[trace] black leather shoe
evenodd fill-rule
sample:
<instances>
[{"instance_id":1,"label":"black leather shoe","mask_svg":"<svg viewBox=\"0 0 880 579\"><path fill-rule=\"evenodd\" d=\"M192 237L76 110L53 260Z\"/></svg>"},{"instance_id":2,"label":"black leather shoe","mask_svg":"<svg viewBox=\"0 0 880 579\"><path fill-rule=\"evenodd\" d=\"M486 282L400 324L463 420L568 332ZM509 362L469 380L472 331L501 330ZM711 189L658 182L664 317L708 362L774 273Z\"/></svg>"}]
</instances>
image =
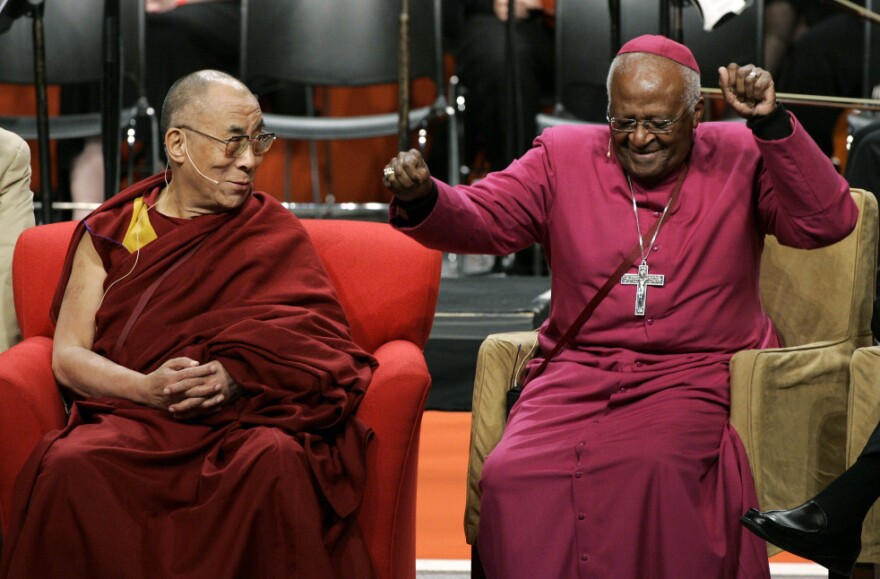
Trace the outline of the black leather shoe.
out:
<instances>
[{"instance_id":1,"label":"black leather shoe","mask_svg":"<svg viewBox=\"0 0 880 579\"><path fill-rule=\"evenodd\" d=\"M811 500L798 507L790 510L776 510L763 513L755 509L750 509L740 520L744 526L767 541L791 553L811 560L827 568L832 572L850 577L861 549L861 524L842 529L831 529L826 513L818 503Z\"/></svg>"}]
</instances>

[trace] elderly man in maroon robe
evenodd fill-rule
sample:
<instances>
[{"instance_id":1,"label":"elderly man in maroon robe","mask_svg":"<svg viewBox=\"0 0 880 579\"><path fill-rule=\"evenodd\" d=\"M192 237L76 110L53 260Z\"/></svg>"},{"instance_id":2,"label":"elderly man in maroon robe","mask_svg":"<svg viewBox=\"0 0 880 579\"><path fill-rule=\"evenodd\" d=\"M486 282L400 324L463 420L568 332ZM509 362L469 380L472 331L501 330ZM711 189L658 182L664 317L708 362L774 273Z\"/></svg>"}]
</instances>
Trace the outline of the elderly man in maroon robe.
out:
<instances>
[{"instance_id":1,"label":"elderly man in maroon robe","mask_svg":"<svg viewBox=\"0 0 880 579\"><path fill-rule=\"evenodd\" d=\"M531 362L524 391L511 412L503 438L484 463L478 546L489 578L768 578L769 568L764 542L741 528L737 520L745 508L758 504L743 445L729 423L729 360L737 350L778 346L778 338L760 302L758 284L760 256L766 233L787 245L808 249L833 243L853 230L858 214L847 185L793 116L776 103L771 74L755 66L731 64L719 70L721 88L728 105L747 122L700 122L704 108L697 63L687 47L660 36L643 36L626 43L613 61L608 78L608 125L560 126L544 132L518 161L472 185L453 188L432 178L417 151L402 152L387 165L384 178L396 197L391 209L392 223L424 244L447 251L508 254L534 243L543 244L552 272L552 309L538 336L545 357L634 246L638 256L571 341L537 376L541 357Z\"/></svg>"},{"instance_id":2,"label":"elderly man in maroon robe","mask_svg":"<svg viewBox=\"0 0 880 579\"><path fill-rule=\"evenodd\" d=\"M372 577L365 541L351 519L362 495L368 430L352 416L371 378L374 360L351 342L349 327L330 282L300 221L269 196L251 191L255 173L275 136L265 132L258 100L239 80L218 71L201 71L180 79L169 91L161 114L170 171L134 185L98 208L78 226L52 311L57 317L53 357L55 376L74 398L68 427L48 435L35 451L18 482L9 536L4 538L0 576L32 579L37 577L152 578Z\"/></svg>"}]
</instances>

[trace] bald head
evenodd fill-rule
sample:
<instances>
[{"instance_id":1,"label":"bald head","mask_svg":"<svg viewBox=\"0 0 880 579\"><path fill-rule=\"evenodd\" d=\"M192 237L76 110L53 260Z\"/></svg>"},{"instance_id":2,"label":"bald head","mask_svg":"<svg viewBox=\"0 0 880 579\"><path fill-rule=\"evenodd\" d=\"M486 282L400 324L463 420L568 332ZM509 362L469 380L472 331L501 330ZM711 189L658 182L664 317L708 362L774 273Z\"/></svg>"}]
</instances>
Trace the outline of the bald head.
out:
<instances>
[{"instance_id":1,"label":"bald head","mask_svg":"<svg viewBox=\"0 0 880 579\"><path fill-rule=\"evenodd\" d=\"M213 86L224 85L230 87L237 88L250 95L250 91L246 85L232 75L216 70L200 70L180 78L172 85L167 94L162 107L160 128L163 135L167 132L169 128L187 124L191 122L190 117L200 112L206 106L205 97Z\"/></svg>"}]
</instances>

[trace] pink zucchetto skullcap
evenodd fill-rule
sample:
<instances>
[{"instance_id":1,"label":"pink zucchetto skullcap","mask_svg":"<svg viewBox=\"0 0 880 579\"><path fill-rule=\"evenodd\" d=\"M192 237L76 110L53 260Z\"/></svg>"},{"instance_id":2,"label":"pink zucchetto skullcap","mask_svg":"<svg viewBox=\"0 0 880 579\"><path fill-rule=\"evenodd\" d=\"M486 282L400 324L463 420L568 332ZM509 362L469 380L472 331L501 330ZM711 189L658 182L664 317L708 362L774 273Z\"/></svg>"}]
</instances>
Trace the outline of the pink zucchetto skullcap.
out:
<instances>
[{"instance_id":1,"label":"pink zucchetto skullcap","mask_svg":"<svg viewBox=\"0 0 880 579\"><path fill-rule=\"evenodd\" d=\"M700 75L700 70L696 60L691 50L682 44L661 35L643 35L629 41L623 45L617 54L632 53L648 53L658 55L672 60L682 65L695 71Z\"/></svg>"}]
</instances>

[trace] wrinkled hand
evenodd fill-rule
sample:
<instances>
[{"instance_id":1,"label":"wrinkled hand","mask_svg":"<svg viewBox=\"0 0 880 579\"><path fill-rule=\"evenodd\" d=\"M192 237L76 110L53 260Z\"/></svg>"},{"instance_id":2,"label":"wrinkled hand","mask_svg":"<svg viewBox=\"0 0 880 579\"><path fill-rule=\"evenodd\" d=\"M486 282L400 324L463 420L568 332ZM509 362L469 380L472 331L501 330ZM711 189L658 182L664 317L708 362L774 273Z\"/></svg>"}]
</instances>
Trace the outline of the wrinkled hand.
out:
<instances>
[{"instance_id":1,"label":"wrinkled hand","mask_svg":"<svg viewBox=\"0 0 880 579\"><path fill-rule=\"evenodd\" d=\"M742 66L732 63L725 67L719 67L719 83L723 96L730 107L741 117L747 119L768 115L776 109L776 96L774 82L771 74L767 71L750 64Z\"/></svg>"},{"instance_id":2,"label":"wrinkled hand","mask_svg":"<svg viewBox=\"0 0 880 579\"><path fill-rule=\"evenodd\" d=\"M176 419L184 419L200 415L219 411L224 403L232 401L240 395L240 389L220 362L214 361L202 365L190 358L182 357L169 360L153 372L145 376L147 385L146 389L147 405L169 411Z\"/></svg>"},{"instance_id":3,"label":"wrinkled hand","mask_svg":"<svg viewBox=\"0 0 880 579\"><path fill-rule=\"evenodd\" d=\"M542 0L515 0L514 5L514 15L517 20L523 20L529 17L531 11L539 11L543 9L543 5ZM493 6L495 14L502 21L507 21L509 4L508 0L495 0Z\"/></svg>"},{"instance_id":4,"label":"wrinkled hand","mask_svg":"<svg viewBox=\"0 0 880 579\"><path fill-rule=\"evenodd\" d=\"M416 149L410 149L409 151L401 152L386 165L383 174L383 183L399 200L406 201L420 198L430 193L432 186L429 169L420 152Z\"/></svg>"}]
</instances>

